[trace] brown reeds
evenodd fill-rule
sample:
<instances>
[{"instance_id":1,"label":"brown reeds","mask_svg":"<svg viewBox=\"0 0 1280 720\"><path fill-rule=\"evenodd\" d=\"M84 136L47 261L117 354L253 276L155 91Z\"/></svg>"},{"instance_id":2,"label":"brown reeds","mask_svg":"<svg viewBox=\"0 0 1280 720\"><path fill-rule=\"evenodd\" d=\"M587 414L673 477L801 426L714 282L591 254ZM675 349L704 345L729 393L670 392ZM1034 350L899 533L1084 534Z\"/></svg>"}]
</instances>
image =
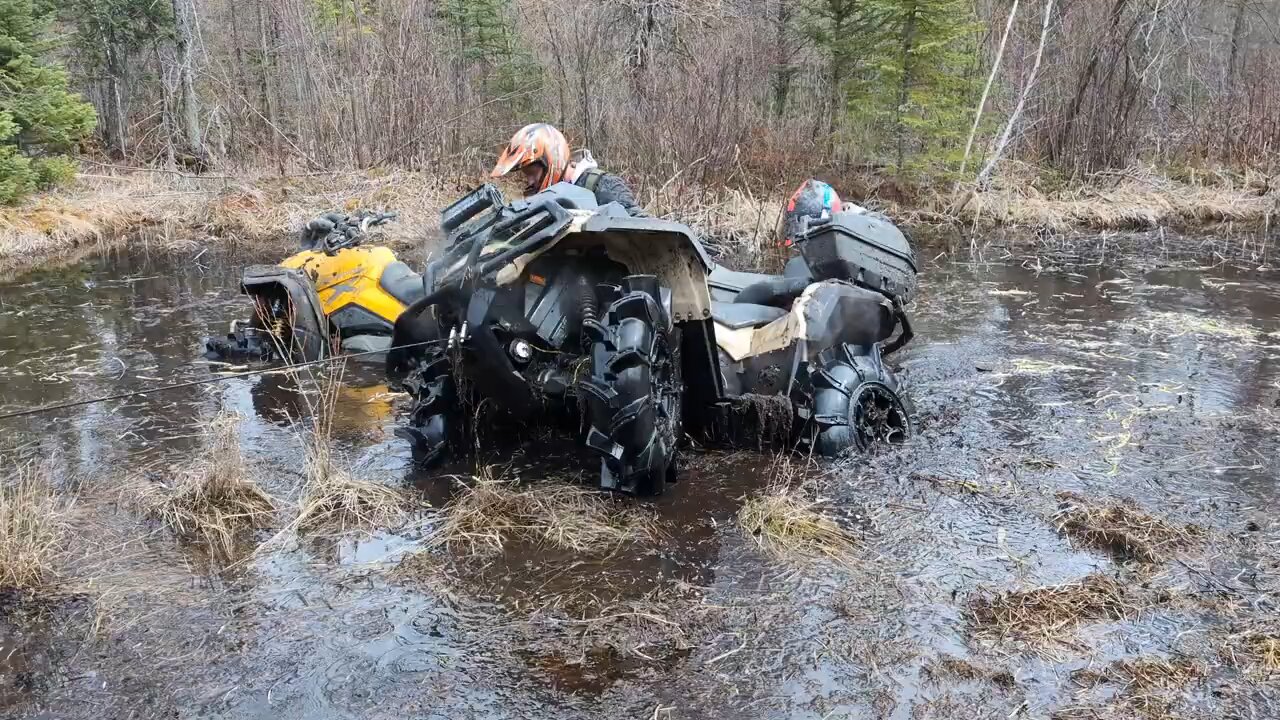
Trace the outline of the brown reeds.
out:
<instances>
[{"instance_id":1,"label":"brown reeds","mask_svg":"<svg viewBox=\"0 0 1280 720\"><path fill-rule=\"evenodd\" d=\"M5 478L0 481L0 590L31 590L47 586L55 578L67 538L70 503L55 491L49 467L42 463L28 461L9 468Z\"/></svg>"},{"instance_id":2,"label":"brown reeds","mask_svg":"<svg viewBox=\"0 0 1280 720\"><path fill-rule=\"evenodd\" d=\"M456 497L444 510L444 520L432 538L433 545L449 547L467 554L482 554L501 551L506 544L514 540L547 544L556 548L584 553L606 554L627 541L653 541L659 533L655 517L645 510L598 491L557 479L529 484L495 477L492 468L485 468L461 489Z\"/></svg>"},{"instance_id":3,"label":"brown reeds","mask_svg":"<svg viewBox=\"0 0 1280 720\"><path fill-rule=\"evenodd\" d=\"M319 378L319 400L311 407L312 423L302 436L305 474L297 516L289 528L303 532L365 530L398 526L408 519L413 503L410 494L404 490L357 477L349 462L334 446L332 435L332 421L339 398L343 369L337 368Z\"/></svg>"},{"instance_id":4,"label":"brown reeds","mask_svg":"<svg viewBox=\"0 0 1280 720\"><path fill-rule=\"evenodd\" d=\"M1134 560L1146 563L1156 563L1165 560L1171 552L1192 546L1206 535L1201 527L1188 524L1180 525L1151 515L1128 503L1109 505L1094 504L1076 493L1064 492L1057 495L1061 505L1053 519L1059 530L1082 544L1106 551L1123 560Z\"/></svg>"},{"instance_id":5,"label":"brown reeds","mask_svg":"<svg viewBox=\"0 0 1280 720\"><path fill-rule=\"evenodd\" d=\"M239 435L240 416L224 412L207 425L205 431L205 447L200 456L175 468L170 482L154 482L140 477L125 483L124 495L142 508L144 512L184 539L200 542L217 558L224 560L234 557L237 539L243 531L271 524L276 508L275 500L257 483L254 470L246 461L241 450Z\"/></svg>"},{"instance_id":6,"label":"brown reeds","mask_svg":"<svg viewBox=\"0 0 1280 720\"><path fill-rule=\"evenodd\" d=\"M1135 598L1115 578L1094 573L1078 581L1055 586L1004 592L995 595L979 596L971 601L969 610L973 625L978 634L994 639L1014 638L1034 642L1054 642L1087 621L1123 619L1135 615L1140 608Z\"/></svg>"}]
</instances>

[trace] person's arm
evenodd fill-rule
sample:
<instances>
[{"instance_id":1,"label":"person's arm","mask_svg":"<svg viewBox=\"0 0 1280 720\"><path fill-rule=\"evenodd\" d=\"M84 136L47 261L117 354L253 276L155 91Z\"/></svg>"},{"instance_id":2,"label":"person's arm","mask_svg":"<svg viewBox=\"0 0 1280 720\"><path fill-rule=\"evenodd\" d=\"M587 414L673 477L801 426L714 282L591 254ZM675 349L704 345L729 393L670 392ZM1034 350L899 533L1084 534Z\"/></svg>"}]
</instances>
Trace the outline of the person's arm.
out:
<instances>
[{"instance_id":1,"label":"person's arm","mask_svg":"<svg viewBox=\"0 0 1280 720\"><path fill-rule=\"evenodd\" d=\"M603 205L612 202L616 202L623 206L632 217L649 217L648 213L638 205L631 191L622 178L616 175L605 174L598 179L595 188L595 192L598 202Z\"/></svg>"}]
</instances>

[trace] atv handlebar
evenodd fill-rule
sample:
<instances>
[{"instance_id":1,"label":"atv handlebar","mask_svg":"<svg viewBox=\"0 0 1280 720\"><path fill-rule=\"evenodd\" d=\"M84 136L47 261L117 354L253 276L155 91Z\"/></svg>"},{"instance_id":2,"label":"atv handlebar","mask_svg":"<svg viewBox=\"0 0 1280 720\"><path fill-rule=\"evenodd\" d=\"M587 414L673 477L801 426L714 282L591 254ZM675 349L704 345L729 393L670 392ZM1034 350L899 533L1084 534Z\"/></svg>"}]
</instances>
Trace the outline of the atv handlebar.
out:
<instances>
[{"instance_id":1,"label":"atv handlebar","mask_svg":"<svg viewBox=\"0 0 1280 720\"><path fill-rule=\"evenodd\" d=\"M309 221L302 232L301 244L304 249L319 249L332 256L339 250L359 245L369 230L398 218L398 213L377 211L360 210L348 215L337 212L326 213Z\"/></svg>"}]
</instances>

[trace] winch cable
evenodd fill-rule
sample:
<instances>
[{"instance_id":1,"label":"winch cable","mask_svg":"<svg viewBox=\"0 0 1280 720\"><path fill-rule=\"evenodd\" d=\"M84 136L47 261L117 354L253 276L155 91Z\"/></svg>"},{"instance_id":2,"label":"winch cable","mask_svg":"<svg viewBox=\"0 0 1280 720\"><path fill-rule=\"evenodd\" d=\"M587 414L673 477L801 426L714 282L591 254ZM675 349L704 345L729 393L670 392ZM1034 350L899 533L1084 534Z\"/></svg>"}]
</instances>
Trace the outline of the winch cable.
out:
<instances>
[{"instance_id":1,"label":"winch cable","mask_svg":"<svg viewBox=\"0 0 1280 720\"><path fill-rule=\"evenodd\" d=\"M445 342L442 340L431 340L392 347L382 350L374 350L337 356L283 366L225 374L198 380L161 386L130 392L66 402L0 414L0 420L39 414L76 407L152 394L172 390L212 384L223 381L274 373L288 372L297 369L376 354L385 353L394 349L406 349Z\"/></svg>"}]
</instances>

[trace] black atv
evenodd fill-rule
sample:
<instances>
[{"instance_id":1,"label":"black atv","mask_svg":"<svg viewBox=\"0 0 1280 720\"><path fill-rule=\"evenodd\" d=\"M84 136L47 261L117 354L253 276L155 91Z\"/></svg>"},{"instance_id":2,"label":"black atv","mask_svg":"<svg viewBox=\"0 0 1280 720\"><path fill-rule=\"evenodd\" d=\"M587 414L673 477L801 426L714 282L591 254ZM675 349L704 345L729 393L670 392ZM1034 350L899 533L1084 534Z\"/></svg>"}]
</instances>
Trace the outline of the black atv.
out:
<instances>
[{"instance_id":1,"label":"black atv","mask_svg":"<svg viewBox=\"0 0 1280 720\"><path fill-rule=\"evenodd\" d=\"M794 241L799 253L788 260L781 276L738 271L717 265L708 275L722 373L728 397L738 399L739 411L730 417L746 417L755 432L761 431L760 405L742 401L778 395L789 399L796 413L780 441L829 457L854 449L866 450L878 442L901 442L911 434L911 403L900 393L899 380L884 359L906 345L914 335L905 307L916 291L916 258L905 235L883 216L858 211L841 213L807 225ZM883 297L874 323L862 304L819 302L808 294L826 288L831 281L854 284L860 292L872 291ZM773 340L769 329L781 318L799 313L804 316L797 328L793 345ZM750 434L731 426L729 435Z\"/></svg>"},{"instance_id":2,"label":"black atv","mask_svg":"<svg viewBox=\"0 0 1280 720\"><path fill-rule=\"evenodd\" d=\"M680 224L653 218L632 218L616 203L598 207L591 192L563 183L527 199L506 204L495 187L485 185L445 210L442 220L449 248L423 272L428 295L405 310L395 326L389 370L408 373L405 384L416 400L403 431L421 462L432 463L466 447L476 407L484 406L526 426L557 418L582 427L584 444L601 456L600 487L638 494L657 494L676 476L678 452L686 431L709 436L749 393L783 399L797 436L821 427L823 453L904 436L910 427L891 375L881 361L880 347L906 319L899 305L887 295L832 276L872 267L864 247L814 233L809 277L792 279L717 271L692 231ZM886 282L905 283L908 278L885 271ZM831 402L828 390L844 394L844 403Z\"/></svg>"}]
</instances>

